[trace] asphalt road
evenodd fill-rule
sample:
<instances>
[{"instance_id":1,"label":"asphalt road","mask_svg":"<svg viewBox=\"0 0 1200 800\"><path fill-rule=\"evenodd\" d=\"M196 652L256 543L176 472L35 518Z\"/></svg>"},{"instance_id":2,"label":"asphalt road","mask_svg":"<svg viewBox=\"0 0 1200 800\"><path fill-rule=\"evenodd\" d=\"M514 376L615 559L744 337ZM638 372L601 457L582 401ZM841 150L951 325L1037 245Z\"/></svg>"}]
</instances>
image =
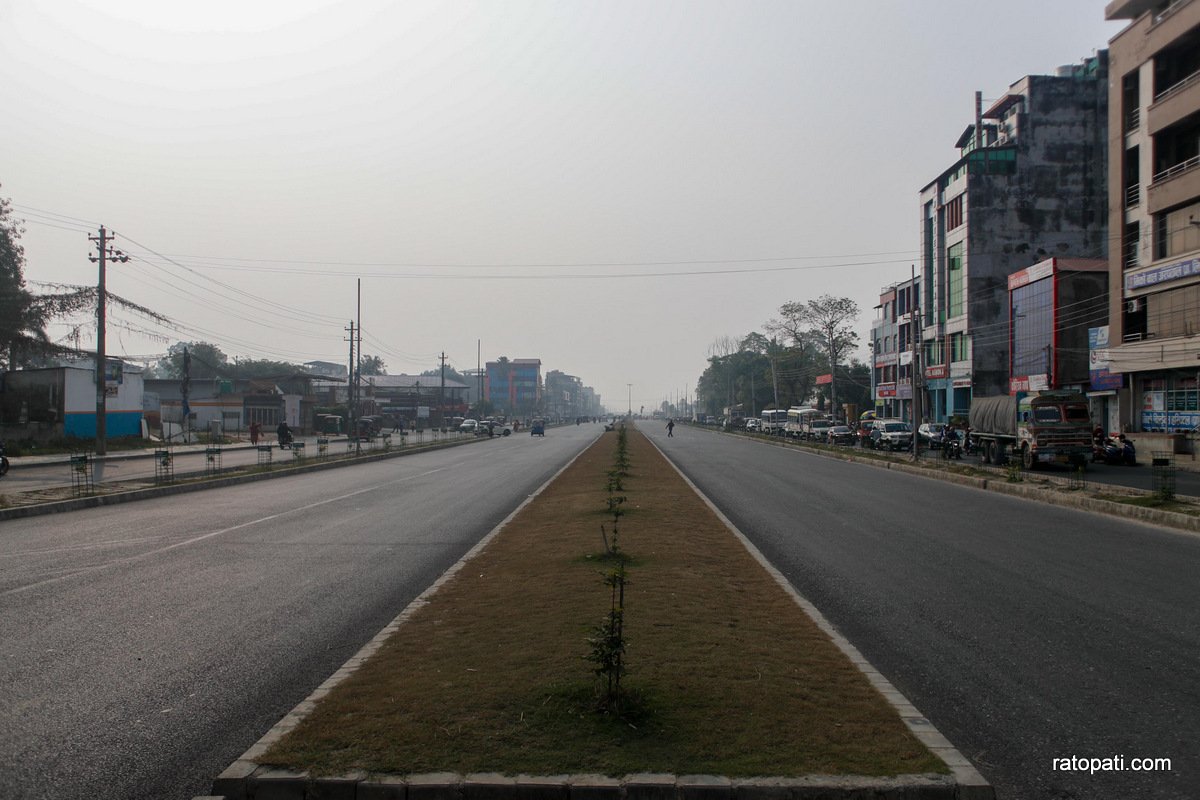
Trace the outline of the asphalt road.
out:
<instances>
[{"instance_id":1,"label":"asphalt road","mask_svg":"<svg viewBox=\"0 0 1200 800\"><path fill-rule=\"evenodd\" d=\"M1007 800L1081 798L1105 800L1196 798L1200 793L1200 537L1008 497L683 426L669 440L660 424L642 423L647 433L793 583L970 759ZM1170 772L1056 772L1054 758L1104 758L1122 754L1127 769L1136 757L1171 758Z\"/></svg>"},{"instance_id":2,"label":"asphalt road","mask_svg":"<svg viewBox=\"0 0 1200 800\"><path fill-rule=\"evenodd\" d=\"M0 523L0 796L7 798L187 798L208 793L213 778L354 653L526 497L603 430L597 425L551 429L544 439L524 435L351 467L129 504Z\"/></svg>"}]
</instances>

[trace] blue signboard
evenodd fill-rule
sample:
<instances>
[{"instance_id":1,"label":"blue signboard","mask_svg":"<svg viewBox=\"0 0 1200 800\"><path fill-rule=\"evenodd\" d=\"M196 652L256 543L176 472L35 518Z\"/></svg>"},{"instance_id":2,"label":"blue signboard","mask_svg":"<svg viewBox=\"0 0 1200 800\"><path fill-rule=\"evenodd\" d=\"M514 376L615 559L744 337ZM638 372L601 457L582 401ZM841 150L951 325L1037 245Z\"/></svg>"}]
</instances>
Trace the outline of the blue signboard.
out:
<instances>
[{"instance_id":1,"label":"blue signboard","mask_svg":"<svg viewBox=\"0 0 1200 800\"><path fill-rule=\"evenodd\" d=\"M1091 390L1096 391L1115 390L1123 387L1123 375L1119 373L1112 373L1108 370L1109 358L1108 352L1109 346L1109 326L1104 326L1089 328L1089 371Z\"/></svg>"},{"instance_id":2,"label":"blue signboard","mask_svg":"<svg viewBox=\"0 0 1200 800\"><path fill-rule=\"evenodd\" d=\"M1193 258L1158 267L1141 272L1127 275L1125 281L1125 290L1131 290L1141 289L1163 283L1190 277L1200 275L1200 258Z\"/></svg>"}]
</instances>

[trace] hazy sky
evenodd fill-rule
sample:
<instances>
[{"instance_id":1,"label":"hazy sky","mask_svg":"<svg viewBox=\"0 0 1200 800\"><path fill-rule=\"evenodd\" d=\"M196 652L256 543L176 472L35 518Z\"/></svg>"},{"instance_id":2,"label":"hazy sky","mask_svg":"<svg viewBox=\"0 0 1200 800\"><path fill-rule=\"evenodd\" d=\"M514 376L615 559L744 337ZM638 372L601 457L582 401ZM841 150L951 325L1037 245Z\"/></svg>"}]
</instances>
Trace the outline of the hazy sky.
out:
<instances>
[{"instance_id":1,"label":"hazy sky","mask_svg":"<svg viewBox=\"0 0 1200 800\"><path fill-rule=\"evenodd\" d=\"M474 368L480 339L483 359L535 357L594 386L610 408L647 407L695 386L714 339L760 330L784 302L832 293L856 300L865 341L881 286L906 279L919 247L917 191L955 160L954 141L973 119L974 91L996 99L1013 81L1087 58L1123 27L1103 20L1103 0L748 2L394 2L390 0L213 0L200 4L123 0L3 0L0 11L0 189L26 221L27 280L79 284L97 280L86 233L106 224L133 260L109 269L110 290L171 317L175 330L119 313L109 332L109 353L145 358L180 340L211 340L231 356L346 362L345 327L356 314L356 278L362 277L363 353L381 355L392 374L433 368L442 350L456 368Z\"/></svg>"}]
</instances>

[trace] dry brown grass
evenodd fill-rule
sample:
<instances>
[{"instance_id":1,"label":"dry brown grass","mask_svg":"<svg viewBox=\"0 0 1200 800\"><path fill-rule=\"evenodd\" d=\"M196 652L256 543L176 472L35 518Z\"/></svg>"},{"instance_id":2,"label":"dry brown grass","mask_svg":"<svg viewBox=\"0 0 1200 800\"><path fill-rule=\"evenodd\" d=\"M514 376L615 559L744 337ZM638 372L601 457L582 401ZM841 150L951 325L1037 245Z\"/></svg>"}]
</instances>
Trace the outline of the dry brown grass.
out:
<instances>
[{"instance_id":1,"label":"dry brown grass","mask_svg":"<svg viewBox=\"0 0 1200 800\"><path fill-rule=\"evenodd\" d=\"M604 435L363 665L261 761L317 774L363 770L403 774L438 771L545 774L658 772L790 776L816 773L882 775L947 771L905 728L890 706L759 565L640 434L629 432L632 474L625 482L628 513L621 523L621 547L633 558L626 592L627 686L632 693L621 719L597 712L586 636L608 610L609 592L601 583L601 524L611 524L605 508L606 477L615 457L617 434Z\"/></svg>"}]
</instances>

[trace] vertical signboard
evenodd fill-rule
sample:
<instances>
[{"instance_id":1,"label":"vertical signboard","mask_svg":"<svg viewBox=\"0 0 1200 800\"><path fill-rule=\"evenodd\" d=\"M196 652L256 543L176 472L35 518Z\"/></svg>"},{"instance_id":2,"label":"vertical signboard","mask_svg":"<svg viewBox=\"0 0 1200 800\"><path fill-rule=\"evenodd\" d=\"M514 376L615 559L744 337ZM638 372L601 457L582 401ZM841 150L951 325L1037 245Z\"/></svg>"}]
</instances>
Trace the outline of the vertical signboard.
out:
<instances>
[{"instance_id":1,"label":"vertical signboard","mask_svg":"<svg viewBox=\"0 0 1200 800\"><path fill-rule=\"evenodd\" d=\"M1089 327L1089 372L1092 391L1116 390L1122 388L1124 376L1120 373L1113 373L1109 371L1109 326Z\"/></svg>"}]
</instances>

